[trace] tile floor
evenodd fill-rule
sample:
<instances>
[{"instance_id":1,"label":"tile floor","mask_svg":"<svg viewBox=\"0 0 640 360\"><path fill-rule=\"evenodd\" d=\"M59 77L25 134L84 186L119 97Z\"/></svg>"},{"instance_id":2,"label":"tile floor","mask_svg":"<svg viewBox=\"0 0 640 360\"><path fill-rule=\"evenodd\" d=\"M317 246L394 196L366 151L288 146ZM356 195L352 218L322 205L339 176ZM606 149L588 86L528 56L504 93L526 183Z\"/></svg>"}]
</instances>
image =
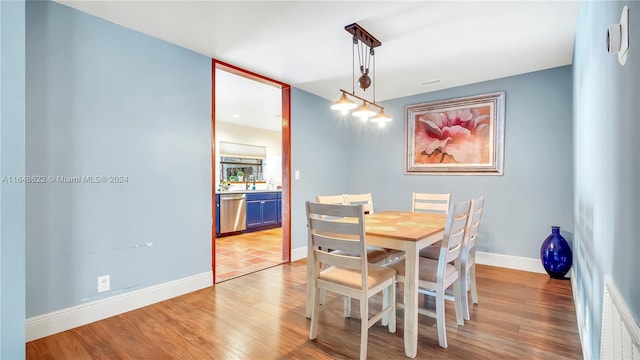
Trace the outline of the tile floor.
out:
<instances>
[{"instance_id":1,"label":"tile floor","mask_svg":"<svg viewBox=\"0 0 640 360\"><path fill-rule=\"evenodd\" d=\"M282 235L281 228L277 228L261 231L222 237L216 239L216 283L234 278L243 275L268 268L282 263Z\"/></svg>"}]
</instances>

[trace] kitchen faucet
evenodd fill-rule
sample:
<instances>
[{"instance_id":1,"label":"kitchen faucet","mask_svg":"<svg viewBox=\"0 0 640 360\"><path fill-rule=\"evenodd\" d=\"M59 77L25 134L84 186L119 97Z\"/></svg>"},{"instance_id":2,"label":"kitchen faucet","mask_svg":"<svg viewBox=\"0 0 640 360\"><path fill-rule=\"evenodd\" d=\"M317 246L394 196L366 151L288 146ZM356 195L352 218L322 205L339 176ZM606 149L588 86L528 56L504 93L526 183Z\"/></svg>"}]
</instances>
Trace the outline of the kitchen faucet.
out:
<instances>
[{"instance_id":1,"label":"kitchen faucet","mask_svg":"<svg viewBox=\"0 0 640 360\"><path fill-rule=\"evenodd\" d=\"M254 176L252 175L247 175L245 181L245 190L249 190L249 184L251 180L249 179L251 178L253 182L253 188L251 189L255 190L256 181Z\"/></svg>"}]
</instances>

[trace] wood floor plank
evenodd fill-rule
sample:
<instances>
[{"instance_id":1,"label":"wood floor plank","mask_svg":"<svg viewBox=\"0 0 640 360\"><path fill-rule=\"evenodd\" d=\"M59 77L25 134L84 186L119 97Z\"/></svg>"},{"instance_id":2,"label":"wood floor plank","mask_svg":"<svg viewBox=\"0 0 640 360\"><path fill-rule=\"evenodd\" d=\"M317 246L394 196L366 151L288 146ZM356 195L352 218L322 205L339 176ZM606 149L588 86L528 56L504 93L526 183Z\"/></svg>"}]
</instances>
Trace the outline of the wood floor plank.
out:
<instances>
[{"instance_id":1,"label":"wood floor plank","mask_svg":"<svg viewBox=\"0 0 640 360\"><path fill-rule=\"evenodd\" d=\"M308 340L310 322L305 317L306 264L304 260L271 268L223 282L214 286L111 318L27 343L27 359L258 359L355 359L359 354L360 324L357 301L352 301L352 318L343 318L341 301L334 302L320 315L317 340ZM548 275L477 265L479 304L470 307L471 319L462 326L456 325L453 302L446 302L448 349L438 347L436 320L423 316L419 318L418 359L545 359L576 360L582 357L570 281L549 279ZM386 327L376 324L369 330L368 359L405 359L403 337L403 310L399 309L397 315L397 332L391 335ZM433 300L420 298L420 305L433 306ZM377 297L370 303L374 309L382 305ZM403 296L401 287L397 296Z\"/></svg>"}]
</instances>

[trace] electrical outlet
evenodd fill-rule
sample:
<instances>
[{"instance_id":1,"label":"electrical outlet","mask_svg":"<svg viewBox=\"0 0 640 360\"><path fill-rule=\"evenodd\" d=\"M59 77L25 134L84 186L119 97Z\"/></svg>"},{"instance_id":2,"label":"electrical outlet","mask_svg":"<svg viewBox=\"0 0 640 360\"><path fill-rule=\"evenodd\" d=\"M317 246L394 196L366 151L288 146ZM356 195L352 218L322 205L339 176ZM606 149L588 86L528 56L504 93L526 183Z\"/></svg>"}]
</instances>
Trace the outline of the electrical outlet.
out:
<instances>
[{"instance_id":1,"label":"electrical outlet","mask_svg":"<svg viewBox=\"0 0 640 360\"><path fill-rule=\"evenodd\" d=\"M98 292L102 292L109 291L110 289L110 275L104 275L98 277Z\"/></svg>"}]
</instances>

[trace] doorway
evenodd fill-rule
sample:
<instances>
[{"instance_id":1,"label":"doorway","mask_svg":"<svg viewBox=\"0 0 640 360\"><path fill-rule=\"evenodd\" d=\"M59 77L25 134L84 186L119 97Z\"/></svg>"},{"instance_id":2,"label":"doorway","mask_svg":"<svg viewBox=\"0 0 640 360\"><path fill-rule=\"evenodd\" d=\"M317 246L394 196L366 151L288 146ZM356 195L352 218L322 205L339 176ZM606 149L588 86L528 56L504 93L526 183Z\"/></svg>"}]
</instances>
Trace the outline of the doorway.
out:
<instances>
[{"instance_id":1,"label":"doorway","mask_svg":"<svg viewBox=\"0 0 640 360\"><path fill-rule=\"evenodd\" d=\"M212 262L215 283L248 273L290 261L291 241L290 206L290 86L280 82L214 59L212 63ZM230 89L224 89L223 80L231 76L239 77L253 87L264 85L272 90L277 89L281 106L277 114L266 114L271 117L254 120L241 114L226 114L238 118L230 121L223 119L222 111L229 95ZM247 218L249 226L230 233L220 234L220 218L219 197L231 193L238 194L245 193L249 197L266 198L258 204L265 207L261 212L268 217L270 200L265 197L277 194L277 216L280 226L271 226L266 216L264 223L256 223L251 208L259 202L249 200ZM241 150L264 147L271 149L262 156L249 153L234 153ZM270 138L270 132L279 131L280 135L279 144L273 140L267 141L256 140L264 136ZM242 100L246 107L256 107L254 101L246 96ZM241 128L242 137L234 137L229 134ZM218 128L223 122L231 123ZM220 164L224 155L225 166ZM279 146L281 151L272 151ZM276 163L281 165L273 170ZM237 145L229 148L229 143ZM253 161L250 166L244 163ZM275 121L275 126L268 126ZM234 160L241 164L234 165ZM241 266L244 261L248 266ZM265 251L256 248L264 247Z\"/></svg>"}]
</instances>

